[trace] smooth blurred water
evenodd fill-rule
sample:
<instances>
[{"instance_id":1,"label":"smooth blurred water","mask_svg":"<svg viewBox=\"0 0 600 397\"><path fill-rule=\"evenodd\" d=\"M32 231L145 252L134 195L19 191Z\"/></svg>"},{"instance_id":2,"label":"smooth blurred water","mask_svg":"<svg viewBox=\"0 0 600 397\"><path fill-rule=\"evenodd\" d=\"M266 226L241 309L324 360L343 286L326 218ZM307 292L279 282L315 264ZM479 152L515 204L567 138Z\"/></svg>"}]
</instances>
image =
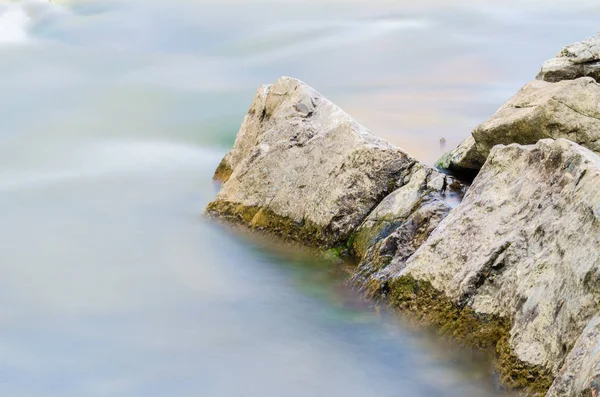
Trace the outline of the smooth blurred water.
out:
<instances>
[{"instance_id":1,"label":"smooth blurred water","mask_svg":"<svg viewBox=\"0 0 600 397\"><path fill-rule=\"evenodd\" d=\"M490 396L496 393L485 362L409 327L395 317L371 308L343 287L343 277L333 268L209 223L200 214L216 191L210 178L221 157L230 146L257 87L282 75L301 77L367 126L431 165L441 153L438 141L444 136L451 148L535 74L542 62L567 44L595 33L600 8L592 2L563 1L418 1L257 1L153 0L48 2L40 0L0 2L0 284L0 396L114 397L363 396Z\"/></svg>"}]
</instances>

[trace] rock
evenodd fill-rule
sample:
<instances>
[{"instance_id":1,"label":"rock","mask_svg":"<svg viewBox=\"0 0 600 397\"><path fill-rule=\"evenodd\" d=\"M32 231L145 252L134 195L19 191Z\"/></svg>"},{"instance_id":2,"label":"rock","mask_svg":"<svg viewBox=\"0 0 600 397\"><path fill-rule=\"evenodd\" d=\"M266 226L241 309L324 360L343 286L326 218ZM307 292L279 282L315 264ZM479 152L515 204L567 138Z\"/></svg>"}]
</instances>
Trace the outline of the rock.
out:
<instances>
[{"instance_id":1,"label":"rock","mask_svg":"<svg viewBox=\"0 0 600 397\"><path fill-rule=\"evenodd\" d=\"M596 397L600 396L600 317L596 316L590 321L567 358L559 374L548 393L547 397L575 397L592 396Z\"/></svg>"},{"instance_id":2,"label":"rock","mask_svg":"<svg viewBox=\"0 0 600 397\"><path fill-rule=\"evenodd\" d=\"M589 321L600 312L600 178L600 157L589 150L565 139L551 140L545 139L532 146L509 145L495 147L461 203L442 221L429 238L392 278L390 296L395 296L396 302L402 302L408 292L416 294L419 289L431 298L438 291L458 309L477 320L483 329L504 319L510 324L504 336L500 326L496 327L497 350L504 356L504 374L518 385L525 381L542 382L540 390L547 388ZM453 321L460 317L446 308L442 315ZM426 311L433 307L420 305L416 310ZM586 357L595 357L596 351L585 351ZM414 283L420 283L421 287L411 289ZM423 286L431 286L431 292Z\"/></svg>"},{"instance_id":3,"label":"rock","mask_svg":"<svg viewBox=\"0 0 600 397\"><path fill-rule=\"evenodd\" d=\"M481 154L478 149L474 137L470 135L466 140L461 143L458 147L453 150L448 152L441 157L436 164L438 168L452 171L459 174L462 173L472 173L478 171L483 165L486 159L486 155Z\"/></svg>"},{"instance_id":4,"label":"rock","mask_svg":"<svg viewBox=\"0 0 600 397\"><path fill-rule=\"evenodd\" d=\"M576 80L551 83L540 81L534 81L526 85L495 114L488 120L476 127L473 133L479 151L487 154L494 145L515 143L524 144L532 144L543 138L565 138L596 151L600 151L600 86L592 78L581 78Z\"/></svg>"},{"instance_id":5,"label":"rock","mask_svg":"<svg viewBox=\"0 0 600 397\"><path fill-rule=\"evenodd\" d=\"M412 214L421 204L424 197L431 193L445 194L449 177L422 165L418 164L411 170L411 174L407 176L405 185L391 193L372 211L355 233L353 240L353 248L358 257L363 258L366 252L376 241L386 237Z\"/></svg>"},{"instance_id":6,"label":"rock","mask_svg":"<svg viewBox=\"0 0 600 397\"><path fill-rule=\"evenodd\" d=\"M539 139L552 138L565 138L580 144L596 152L600 152L600 86L590 76L577 79L553 83L537 80L529 83L506 103L488 120L476 127L472 134L472 139L468 139L458 148L444 156L439 163L440 167L452 170L480 168L493 146L500 144L518 143L527 145L536 143Z\"/></svg>"},{"instance_id":7,"label":"rock","mask_svg":"<svg viewBox=\"0 0 600 397\"><path fill-rule=\"evenodd\" d=\"M537 76L537 79L552 82L556 82L564 80L571 80L583 77L588 76L596 80L600 77L600 33L590 38L570 45L566 47L554 58L545 62Z\"/></svg>"},{"instance_id":8,"label":"rock","mask_svg":"<svg viewBox=\"0 0 600 397\"><path fill-rule=\"evenodd\" d=\"M339 108L310 87L298 80L285 77L272 84L259 89L238 134L233 149L225 156L214 176L224 182L216 199L207 206L207 214L268 231L312 245L332 247L344 243L379 202L395 189L404 185L406 177L417 162L405 152L376 137Z\"/></svg>"},{"instance_id":9,"label":"rock","mask_svg":"<svg viewBox=\"0 0 600 397\"><path fill-rule=\"evenodd\" d=\"M356 231L352 240L352 248L360 263L353 277L354 284L367 291L371 295L376 295L392 270L397 269L413 254L451 209L452 200L458 202L464 193L462 184L452 178L425 166L419 164L414 166L411 174L407 178L407 183L386 197L371 213Z\"/></svg>"}]
</instances>

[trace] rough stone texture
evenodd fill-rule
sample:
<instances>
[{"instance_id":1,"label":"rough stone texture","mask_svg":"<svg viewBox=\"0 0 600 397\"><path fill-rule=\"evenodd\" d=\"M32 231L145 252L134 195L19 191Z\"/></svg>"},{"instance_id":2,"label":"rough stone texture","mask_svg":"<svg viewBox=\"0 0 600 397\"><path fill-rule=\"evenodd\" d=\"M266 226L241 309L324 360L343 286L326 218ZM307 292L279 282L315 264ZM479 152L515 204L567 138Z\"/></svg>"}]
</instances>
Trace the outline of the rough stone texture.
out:
<instances>
[{"instance_id":1,"label":"rough stone texture","mask_svg":"<svg viewBox=\"0 0 600 397\"><path fill-rule=\"evenodd\" d=\"M508 390L519 390L519 396L538 397L544 396L551 386L554 378L549 371L541 367L524 363L516 357L509 344L510 334L510 321L500 316L477 313L469 307L458 304L452 301L442 292L436 289L427 281L419 281L410 276L403 275L389 280L383 285L385 296L392 307L400 309L407 317L420 326L434 329L442 337L449 338L463 346L490 352L495 352L495 370L501 385Z\"/></svg>"},{"instance_id":2,"label":"rough stone texture","mask_svg":"<svg viewBox=\"0 0 600 397\"><path fill-rule=\"evenodd\" d=\"M596 152L600 152L600 86L592 78L584 77L578 79L553 83L537 80L529 83L506 103L488 120L476 127L472 134L473 140L467 140L465 144L445 155L440 163L440 167L451 169L477 168L482 159L486 158L494 145L517 143L526 145L536 143L539 139L552 138L565 138L580 144Z\"/></svg>"},{"instance_id":3,"label":"rough stone texture","mask_svg":"<svg viewBox=\"0 0 600 397\"><path fill-rule=\"evenodd\" d=\"M208 214L247 224L314 245L333 246L344 242L381 200L404 183L416 161L405 152L376 137L327 99L299 80L283 77L274 84L260 88L238 134L233 149L225 156L214 176L225 182L216 198L207 208Z\"/></svg>"},{"instance_id":4,"label":"rough stone texture","mask_svg":"<svg viewBox=\"0 0 600 397\"><path fill-rule=\"evenodd\" d=\"M366 219L356 231L352 240L352 248L360 263L353 277L354 283L372 295L379 293L381 286L386 280L392 269L398 269L407 258L411 256L450 211L453 205L459 202L463 194L463 185L452 178L420 164L414 167L405 185L386 197Z\"/></svg>"},{"instance_id":5,"label":"rough stone texture","mask_svg":"<svg viewBox=\"0 0 600 397\"><path fill-rule=\"evenodd\" d=\"M549 60L544 63L536 79L552 82L556 82L564 80L572 80L581 77L589 76L597 80L600 76L600 33L592 37L570 45L562 49L555 58Z\"/></svg>"},{"instance_id":6,"label":"rough stone texture","mask_svg":"<svg viewBox=\"0 0 600 397\"><path fill-rule=\"evenodd\" d=\"M588 324L574 347L567 357L564 365L549 392L547 397L576 397L591 396L596 397L600 396L600 317L594 317Z\"/></svg>"},{"instance_id":7,"label":"rough stone texture","mask_svg":"<svg viewBox=\"0 0 600 397\"><path fill-rule=\"evenodd\" d=\"M430 283L434 289L442 292L460 307L468 307L477 313L509 319L512 325L509 343L517 358L525 363L546 368L556 375L568 352L572 349L588 321L599 312L600 290L600 158L591 151L567 140L543 140L532 146L496 146L460 205L449 214L394 278L411 277L418 281Z\"/></svg>"}]
</instances>

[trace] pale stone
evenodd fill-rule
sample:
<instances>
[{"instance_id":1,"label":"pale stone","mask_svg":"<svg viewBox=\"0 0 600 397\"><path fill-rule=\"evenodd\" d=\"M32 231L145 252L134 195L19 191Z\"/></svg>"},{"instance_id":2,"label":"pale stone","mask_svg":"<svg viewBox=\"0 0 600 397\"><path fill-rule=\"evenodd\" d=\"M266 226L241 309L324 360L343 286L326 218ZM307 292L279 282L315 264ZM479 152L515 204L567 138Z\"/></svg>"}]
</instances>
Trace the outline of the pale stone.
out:
<instances>
[{"instance_id":1,"label":"pale stone","mask_svg":"<svg viewBox=\"0 0 600 397\"><path fill-rule=\"evenodd\" d=\"M479 313L501 316L511 320L510 345L521 361L546 368L556 375L567 354L573 347L587 323L599 313L600 275L600 224L594 212L600 202L600 158L595 153L570 141L560 139L539 141L535 146L512 145L495 147L460 205L445 218L429 238L393 277L408 276L428 282L462 308L464 304Z\"/></svg>"},{"instance_id":2,"label":"pale stone","mask_svg":"<svg viewBox=\"0 0 600 397\"><path fill-rule=\"evenodd\" d=\"M568 355L558 377L555 380L546 397L578 397L591 396L596 397L600 396L600 315L591 319L574 347Z\"/></svg>"},{"instance_id":3,"label":"pale stone","mask_svg":"<svg viewBox=\"0 0 600 397\"><path fill-rule=\"evenodd\" d=\"M311 244L329 246L343 243L383 198L405 183L405 179L417 161L405 152L376 137L338 107L301 81L284 76L274 84L260 88L237 136L233 149L226 155L215 175L225 181L216 198L206 209L209 214L239 221Z\"/></svg>"},{"instance_id":4,"label":"pale stone","mask_svg":"<svg viewBox=\"0 0 600 397\"><path fill-rule=\"evenodd\" d=\"M517 143L526 145L535 143L541 139L550 138L554 139L565 138L580 144L596 152L600 152L600 86L590 76L573 80L569 80L553 83L537 80L530 82L499 109L492 117L475 128L471 137L456 149L445 155L438 163L440 167L452 170L479 169L494 145Z\"/></svg>"},{"instance_id":5,"label":"pale stone","mask_svg":"<svg viewBox=\"0 0 600 397\"><path fill-rule=\"evenodd\" d=\"M353 276L354 283L364 290L382 285L393 270L398 269L409 256L413 254L451 209L453 200L458 202L464 193L462 184L450 177L420 164L414 167L406 184L385 198L366 219L355 233L352 246L356 256L361 260Z\"/></svg>"},{"instance_id":6,"label":"pale stone","mask_svg":"<svg viewBox=\"0 0 600 397\"><path fill-rule=\"evenodd\" d=\"M556 57L545 62L542 67L536 79L544 80L550 82L556 82L564 80L572 80L581 77L589 76L597 80L600 76L600 34L576 43L569 45L559 52Z\"/></svg>"}]
</instances>

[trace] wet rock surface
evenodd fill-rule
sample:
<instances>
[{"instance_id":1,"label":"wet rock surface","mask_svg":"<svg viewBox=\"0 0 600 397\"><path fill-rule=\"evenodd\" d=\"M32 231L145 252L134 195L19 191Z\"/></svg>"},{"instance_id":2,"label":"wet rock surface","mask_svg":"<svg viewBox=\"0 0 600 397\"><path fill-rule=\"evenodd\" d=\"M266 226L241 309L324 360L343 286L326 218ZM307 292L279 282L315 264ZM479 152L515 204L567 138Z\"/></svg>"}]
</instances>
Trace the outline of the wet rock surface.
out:
<instances>
[{"instance_id":1,"label":"wet rock surface","mask_svg":"<svg viewBox=\"0 0 600 397\"><path fill-rule=\"evenodd\" d=\"M464 185L452 178L422 165L417 165L413 169L407 183L385 198L371 213L355 233L352 240L352 248L360 263L353 277L353 282L373 296L378 294L381 287L393 270L402 266L404 261L413 254L440 222L450 211L454 202L458 202L464 193Z\"/></svg>"}]
</instances>

